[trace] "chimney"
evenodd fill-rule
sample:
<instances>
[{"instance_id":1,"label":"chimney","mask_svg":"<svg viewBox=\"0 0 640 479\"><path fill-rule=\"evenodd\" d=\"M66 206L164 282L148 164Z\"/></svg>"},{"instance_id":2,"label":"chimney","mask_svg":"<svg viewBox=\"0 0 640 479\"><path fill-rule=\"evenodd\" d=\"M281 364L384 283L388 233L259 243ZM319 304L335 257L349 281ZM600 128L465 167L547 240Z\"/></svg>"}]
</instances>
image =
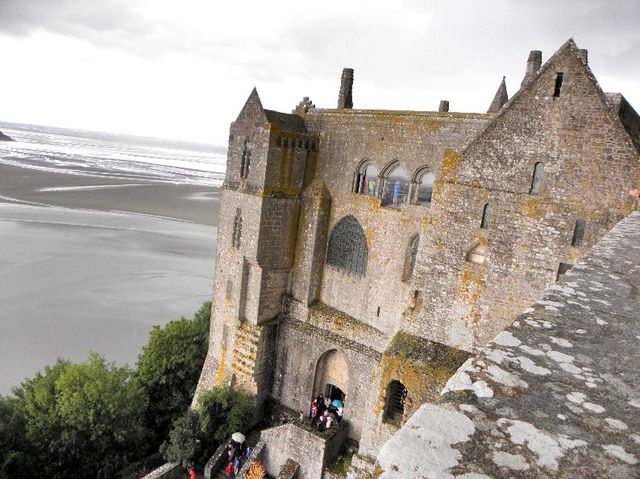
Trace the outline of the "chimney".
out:
<instances>
[{"instance_id":1,"label":"chimney","mask_svg":"<svg viewBox=\"0 0 640 479\"><path fill-rule=\"evenodd\" d=\"M579 49L579 55L585 64L588 64L588 50L586 49Z\"/></svg>"},{"instance_id":2,"label":"chimney","mask_svg":"<svg viewBox=\"0 0 640 479\"><path fill-rule=\"evenodd\" d=\"M338 102L338 108L342 108L349 109L353 108L352 95L352 91L354 75L354 70L351 68L344 68L342 72L341 83Z\"/></svg>"},{"instance_id":3,"label":"chimney","mask_svg":"<svg viewBox=\"0 0 640 479\"><path fill-rule=\"evenodd\" d=\"M532 50L529 54L526 71L525 75L521 84L521 87L525 86L537 73L541 66L542 60L542 52L538 50Z\"/></svg>"},{"instance_id":4,"label":"chimney","mask_svg":"<svg viewBox=\"0 0 640 479\"><path fill-rule=\"evenodd\" d=\"M441 100L439 104L438 112L448 112L449 110L449 101L445 100Z\"/></svg>"}]
</instances>

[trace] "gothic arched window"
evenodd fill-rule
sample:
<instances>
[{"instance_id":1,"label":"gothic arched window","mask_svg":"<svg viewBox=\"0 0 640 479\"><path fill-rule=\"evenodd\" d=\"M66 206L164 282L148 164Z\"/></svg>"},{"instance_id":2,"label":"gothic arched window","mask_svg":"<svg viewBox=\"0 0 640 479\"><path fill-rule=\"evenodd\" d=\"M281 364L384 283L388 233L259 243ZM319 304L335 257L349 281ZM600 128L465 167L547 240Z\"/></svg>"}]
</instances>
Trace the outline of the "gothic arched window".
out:
<instances>
[{"instance_id":1,"label":"gothic arched window","mask_svg":"<svg viewBox=\"0 0 640 479\"><path fill-rule=\"evenodd\" d=\"M411 199L410 203L428 207L430 207L433 190L435 178L435 174L426 167L421 167L414 175L411 185L411 194L410 192Z\"/></svg>"},{"instance_id":2,"label":"gothic arched window","mask_svg":"<svg viewBox=\"0 0 640 479\"><path fill-rule=\"evenodd\" d=\"M248 140L244 142L244 145L241 158L241 178L245 179L248 177L250 166L251 152L248 145Z\"/></svg>"},{"instance_id":3,"label":"gothic arched window","mask_svg":"<svg viewBox=\"0 0 640 479\"><path fill-rule=\"evenodd\" d=\"M364 161L360 165L354 179L353 192L375 197L377 191L378 179L378 173L376 167L368 161Z\"/></svg>"},{"instance_id":4,"label":"gothic arched window","mask_svg":"<svg viewBox=\"0 0 640 479\"><path fill-rule=\"evenodd\" d=\"M232 244L233 247L238 248L240 247L242 230L242 222L241 209L237 207L233 225Z\"/></svg>"},{"instance_id":5,"label":"gothic arched window","mask_svg":"<svg viewBox=\"0 0 640 479\"><path fill-rule=\"evenodd\" d=\"M382 180L382 189L379 188L379 194L381 197L381 204L384 206L391 206L397 208L402 204L407 202L410 182L408 175L398 160L394 160L386 166L381 172L380 176Z\"/></svg>"},{"instance_id":6,"label":"gothic arched window","mask_svg":"<svg viewBox=\"0 0 640 479\"><path fill-rule=\"evenodd\" d=\"M329 240L326 261L326 263L356 274L365 275L367 270L368 252L367 240L362 227L356 218L352 215L348 215L340 220L335 226L332 231Z\"/></svg>"},{"instance_id":7,"label":"gothic arched window","mask_svg":"<svg viewBox=\"0 0 640 479\"><path fill-rule=\"evenodd\" d=\"M543 175L543 162L537 162L534 167L534 171L531 185L529 193L531 195L535 195L539 194L541 188Z\"/></svg>"},{"instance_id":8,"label":"gothic arched window","mask_svg":"<svg viewBox=\"0 0 640 479\"><path fill-rule=\"evenodd\" d=\"M400 425L404 416L405 410L405 403L408 391L402 383L396 380L392 380L387 387L386 401L383 419L384 422Z\"/></svg>"},{"instance_id":9,"label":"gothic arched window","mask_svg":"<svg viewBox=\"0 0 640 479\"><path fill-rule=\"evenodd\" d=\"M415 235L410 242L406 254L405 261L405 265L403 273L403 281L408 281L412 276L414 271L418 250L420 240L419 235Z\"/></svg>"},{"instance_id":10,"label":"gothic arched window","mask_svg":"<svg viewBox=\"0 0 640 479\"><path fill-rule=\"evenodd\" d=\"M483 209L483 213L480 228L485 229L489 227L490 221L490 217L492 209L492 207L490 203L486 203Z\"/></svg>"}]
</instances>

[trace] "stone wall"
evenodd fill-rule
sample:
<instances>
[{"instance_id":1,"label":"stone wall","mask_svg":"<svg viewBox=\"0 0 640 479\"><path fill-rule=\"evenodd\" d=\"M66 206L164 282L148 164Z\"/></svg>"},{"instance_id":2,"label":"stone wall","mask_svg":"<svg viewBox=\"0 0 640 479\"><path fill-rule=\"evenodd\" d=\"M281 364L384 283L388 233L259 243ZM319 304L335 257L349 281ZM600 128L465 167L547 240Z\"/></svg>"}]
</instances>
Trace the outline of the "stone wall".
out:
<instances>
[{"instance_id":1,"label":"stone wall","mask_svg":"<svg viewBox=\"0 0 640 479\"><path fill-rule=\"evenodd\" d=\"M514 478L547 477L568 478L587 477L630 478L640 475L640 371L637 350L640 334L638 315L640 307L640 213L635 213L621 222L529 310L518 317L510 328L498 334L492 342L477 351L449 381L439 402L424 405L380 451L376 478L396 478L432 476Z\"/></svg>"},{"instance_id":2,"label":"stone wall","mask_svg":"<svg viewBox=\"0 0 640 479\"><path fill-rule=\"evenodd\" d=\"M432 231L424 245L424 254L418 257L417 273L423 284L438 276L438 287L426 288L419 320L405 325L408 330L433 340L469 349L476 343L485 343L537 298L555 281L560 263L572 264L619 220L631 211L631 199L627 192L640 175L637 153L619 120L612 116L603 94L574 46L567 44L547 64L536 79L510 101L502 112L461 155L451 151L445 156L434 194ZM465 260L469 250L477 243L486 248L487 261L480 265ZM540 193L529 194L536 162L543 163L544 171ZM582 246L571 247L575 225L578 218L587 222ZM555 78L558 71L565 72L560 97L553 97ZM484 205L492 204L488 228L480 228Z\"/></svg>"},{"instance_id":3,"label":"stone wall","mask_svg":"<svg viewBox=\"0 0 640 479\"><path fill-rule=\"evenodd\" d=\"M345 428L338 428L322 434L300 427L295 424L286 424L262 431L261 440L265 442L264 455L264 465L269 475L278 477L282 467L291 459L299 465L298 473L295 477L299 479L321 479L324 466L335 458L345 438Z\"/></svg>"}]
</instances>

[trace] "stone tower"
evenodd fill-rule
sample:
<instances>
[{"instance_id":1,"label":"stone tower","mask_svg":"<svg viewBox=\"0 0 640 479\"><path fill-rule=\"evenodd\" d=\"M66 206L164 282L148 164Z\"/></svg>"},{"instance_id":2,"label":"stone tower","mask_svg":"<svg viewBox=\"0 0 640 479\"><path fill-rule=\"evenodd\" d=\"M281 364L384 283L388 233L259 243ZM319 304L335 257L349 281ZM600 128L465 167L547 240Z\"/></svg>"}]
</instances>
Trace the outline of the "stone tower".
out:
<instances>
[{"instance_id":1,"label":"stone tower","mask_svg":"<svg viewBox=\"0 0 640 479\"><path fill-rule=\"evenodd\" d=\"M217 246L216 278L209 353L198 391L226 381L256 396L258 405L256 419L260 417L262 403L269 391L272 375L280 298L287 288L291 268L294 260L296 231L305 176L316 144L306 133L306 128L298 115L270 111L263 108L255 88L230 129L226 179L222 188L220 217L228 219L219 223Z\"/></svg>"}]
</instances>

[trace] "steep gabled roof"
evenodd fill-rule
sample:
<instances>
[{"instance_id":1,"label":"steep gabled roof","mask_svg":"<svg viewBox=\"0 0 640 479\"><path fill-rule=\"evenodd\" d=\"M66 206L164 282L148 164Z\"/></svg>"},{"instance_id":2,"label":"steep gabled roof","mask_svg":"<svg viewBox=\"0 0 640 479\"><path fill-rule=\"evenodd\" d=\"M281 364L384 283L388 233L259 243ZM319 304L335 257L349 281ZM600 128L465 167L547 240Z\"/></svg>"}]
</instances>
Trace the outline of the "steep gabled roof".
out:
<instances>
[{"instance_id":1,"label":"steep gabled roof","mask_svg":"<svg viewBox=\"0 0 640 479\"><path fill-rule=\"evenodd\" d=\"M522 86L500 110L496 115L493 120L488 123L485 128L478 133L474 140L469 143L463 152L470 149L485 133L494 128L501 117L509 112L511 108L525 92L532 90L536 85L539 78L545 74L551 68L556 64L557 60L570 49L582 62L588 76L595 88L596 93L600 99L604 109L610 116L626 133L633 147L637 148L635 142L630 136L629 132L618 114L613 112L611 105L596 79L588 64L578 48L573 38L569 38L544 64L533 77Z\"/></svg>"},{"instance_id":2,"label":"steep gabled roof","mask_svg":"<svg viewBox=\"0 0 640 479\"><path fill-rule=\"evenodd\" d=\"M283 113L271 110L265 110L266 117L270 124L276 126L285 131L294 132L306 133L306 128L300 116L296 114Z\"/></svg>"}]
</instances>

